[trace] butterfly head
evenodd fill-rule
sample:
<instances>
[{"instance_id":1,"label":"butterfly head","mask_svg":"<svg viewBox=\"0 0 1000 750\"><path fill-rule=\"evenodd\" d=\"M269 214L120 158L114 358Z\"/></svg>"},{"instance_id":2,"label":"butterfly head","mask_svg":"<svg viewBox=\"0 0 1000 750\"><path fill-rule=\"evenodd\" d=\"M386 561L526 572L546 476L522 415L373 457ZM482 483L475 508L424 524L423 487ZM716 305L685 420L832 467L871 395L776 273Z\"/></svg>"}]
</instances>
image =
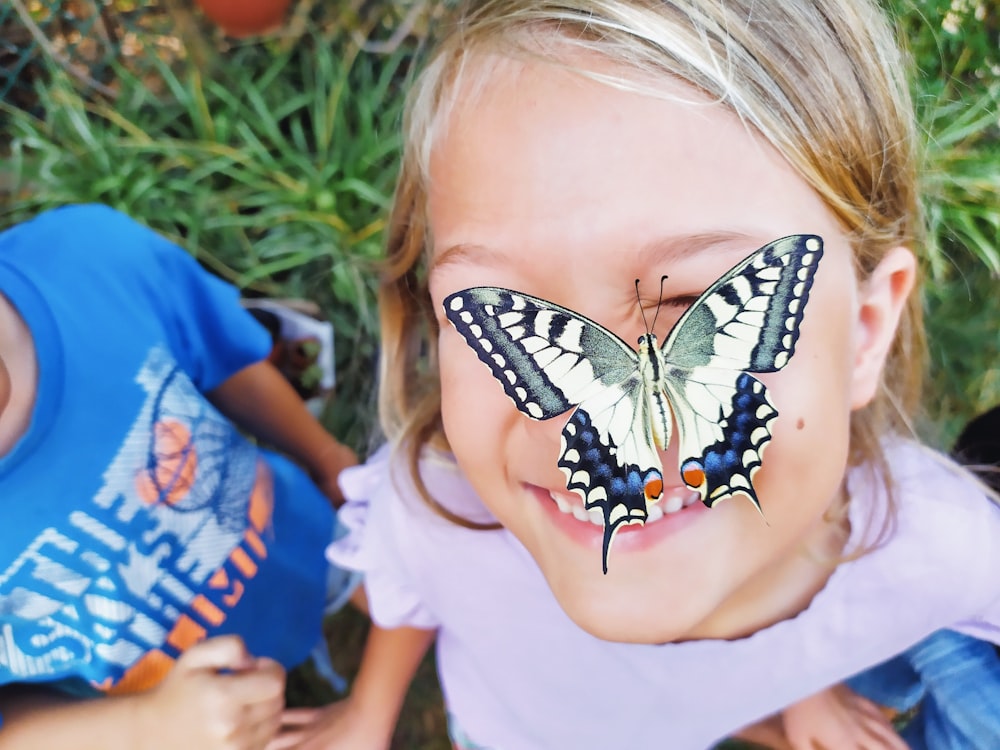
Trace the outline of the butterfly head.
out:
<instances>
[{"instance_id":1,"label":"butterfly head","mask_svg":"<svg viewBox=\"0 0 1000 750\"><path fill-rule=\"evenodd\" d=\"M638 337L637 342L640 353L651 350L655 351L658 348L656 335L652 333L646 333Z\"/></svg>"}]
</instances>

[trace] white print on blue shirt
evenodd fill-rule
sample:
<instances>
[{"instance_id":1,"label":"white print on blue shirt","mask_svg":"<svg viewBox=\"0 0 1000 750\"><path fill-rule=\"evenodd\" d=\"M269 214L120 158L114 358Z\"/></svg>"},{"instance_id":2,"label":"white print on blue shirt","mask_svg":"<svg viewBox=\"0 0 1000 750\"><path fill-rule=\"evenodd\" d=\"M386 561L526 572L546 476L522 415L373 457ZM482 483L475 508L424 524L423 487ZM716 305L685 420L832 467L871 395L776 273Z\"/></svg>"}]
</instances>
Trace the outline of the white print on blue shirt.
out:
<instances>
[{"instance_id":1,"label":"white print on blue shirt","mask_svg":"<svg viewBox=\"0 0 1000 750\"><path fill-rule=\"evenodd\" d=\"M81 676L98 689L139 689L158 681L181 652L222 623L267 554L265 541L273 506L269 471L251 444L202 396L164 348L153 348L135 379L148 394L132 426L103 475L103 484L89 507L70 508L64 526L45 528L0 576L0 676L9 671L6 681L44 677Z\"/></svg>"}]
</instances>

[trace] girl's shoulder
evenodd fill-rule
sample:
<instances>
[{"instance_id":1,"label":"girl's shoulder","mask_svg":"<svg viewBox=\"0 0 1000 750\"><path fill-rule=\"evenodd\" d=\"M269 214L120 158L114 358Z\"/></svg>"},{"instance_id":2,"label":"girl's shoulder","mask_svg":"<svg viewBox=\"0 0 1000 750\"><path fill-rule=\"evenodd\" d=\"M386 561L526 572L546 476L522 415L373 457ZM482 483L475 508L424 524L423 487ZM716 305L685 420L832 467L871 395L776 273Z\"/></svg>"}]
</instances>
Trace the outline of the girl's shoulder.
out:
<instances>
[{"instance_id":1,"label":"girl's shoulder","mask_svg":"<svg viewBox=\"0 0 1000 750\"><path fill-rule=\"evenodd\" d=\"M986 487L969 472L947 456L911 440L896 439L884 445L889 480L868 465L854 468L847 477L850 500L851 541L848 552L859 555L858 567L866 569L866 575L882 576L897 592L913 587L912 595L964 615L979 611L987 601L995 601L1000 591L994 572L1000 568L1000 508Z\"/></svg>"},{"instance_id":2,"label":"girl's shoulder","mask_svg":"<svg viewBox=\"0 0 1000 750\"><path fill-rule=\"evenodd\" d=\"M998 505L988 488L971 472L946 455L914 440L895 438L883 444L884 470L871 463L854 466L848 473L847 483L851 504L852 528L861 520L864 526L926 524L930 516L945 515L947 525L967 523L974 519L997 518ZM860 539L852 532L854 543L870 543L872 538Z\"/></svg>"},{"instance_id":3,"label":"girl's shoulder","mask_svg":"<svg viewBox=\"0 0 1000 750\"><path fill-rule=\"evenodd\" d=\"M485 507L450 453L427 447L420 452L417 462L419 476L414 476L406 445L386 443L376 450L363 465L346 469L341 480L347 497L377 499L380 505L394 508L395 512L407 517L408 523L429 524L435 525L449 514L476 524L490 524L495 520Z\"/></svg>"},{"instance_id":4,"label":"girl's shoulder","mask_svg":"<svg viewBox=\"0 0 1000 750\"><path fill-rule=\"evenodd\" d=\"M450 622L468 606L468 592L488 589L484 582L501 569L507 577L526 567L524 556L505 531L470 528L455 520L485 525L494 521L452 458L446 453L425 450L418 459L419 473L427 497L423 496L416 480L410 473L410 459L402 447L387 445L375 452L363 465L343 470L339 480L347 501L338 512L338 521L345 533L329 547L327 557L336 564L364 572L373 617L383 626L436 627L442 621Z\"/></svg>"}]
</instances>

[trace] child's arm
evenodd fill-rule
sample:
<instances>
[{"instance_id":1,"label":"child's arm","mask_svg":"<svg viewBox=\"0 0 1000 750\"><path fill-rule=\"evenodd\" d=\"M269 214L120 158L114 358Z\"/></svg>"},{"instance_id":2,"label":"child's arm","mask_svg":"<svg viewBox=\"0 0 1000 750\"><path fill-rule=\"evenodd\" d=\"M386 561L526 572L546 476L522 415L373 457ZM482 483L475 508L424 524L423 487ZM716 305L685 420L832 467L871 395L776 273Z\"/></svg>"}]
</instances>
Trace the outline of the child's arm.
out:
<instances>
[{"instance_id":1,"label":"child's arm","mask_svg":"<svg viewBox=\"0 0 1000 750\"><path fill-rule=\"evenodd\" d=\"M887 718L875 704L858 695L842 684L820 692L788 707L783 712L744 729L736 737L776 750L812 750L817 747L850 750L907 750L907 746L895 731Z\"/></svg>"},{"instance_id":2,"label":"child's arm","mask_svg":"<svg viewBox=\"0 0 1000 750\"><path fill-rule=\"evenodd\" d=\"M357 457L351 449L335 440L310 413L299 396L281 374L270 362L260 361L237 372L206 395L222 413L256 437L296 460L309 472L319 488L337 505L344 501L337 483L337 478L341 470L357 463Z\"/></svg>"},{"instance_id":3,"label":"child's arm","mask_svg":"<svg viewBox=\"0 0 1000 750\"><path fill-rule=\"evenodd\" d=\"M0 691L0 711L4 717L0 735L0 750L45 750L65 747L81 750L175 750L182 747L203 750L260 750L278 730L283 705L284 671L275 661L250 657L241 640L229 635L203 641L187 650L159 686L143 693L92 700L75 699L48 690L17 687Z\"/></svg>"},{"instance_id":4,"label":"child's arm","mask_svg":"<svg viewBox=\"0 0 1000 750\"><path fill-rule=\"evenodd\" d=\"M282 750L293 748L300 750L384 750L389 747L397 719L409 685L423 657L435 636L435 631L407 627L384 629L373 624L369 633L360 668L348 698L321 709L298 709L284 712L285 731L268 746L266 750Z\"/></svg>"}]
</instances>

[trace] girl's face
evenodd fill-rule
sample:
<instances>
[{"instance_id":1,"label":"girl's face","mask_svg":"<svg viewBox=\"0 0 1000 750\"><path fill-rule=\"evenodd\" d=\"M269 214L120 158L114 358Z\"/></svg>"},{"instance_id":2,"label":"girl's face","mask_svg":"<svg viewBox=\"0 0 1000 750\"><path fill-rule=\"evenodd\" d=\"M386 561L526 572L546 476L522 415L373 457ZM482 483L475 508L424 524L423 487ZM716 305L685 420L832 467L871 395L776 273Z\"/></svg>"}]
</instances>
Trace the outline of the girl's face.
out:
<instances>
[{"instance_id":1,"label":"girl's face","mask_svg":"<svg viewBox=\"0 0 1000 750\"><path fill-rule=\"evenodd\" d=\"M440 318L440 369L444 427L459 464L491 513L530 551L563 609L585 630L610 640L648 642L745 635L802 609L831 572L823 561L841 549L845 531L822 518L839 499L846 464L850 412L870 399L873 386L861 363L873 335L864 291L856 284L849 245L826 206L776 152L728 111L682 83L666 82L661 89L675 99L660 99L620 90L546 64L492 60L485 88L474 97L461 95L431 156L428 215L433 239L430 290ZM557 466L564 416L538 423L522 415L455 329L443 318L442 299L454 292L477 284L502 286L542 297L585 315L632 343L645 331L633 284L638 277L650 321L661 275L668 274L655 332L661 340L689 303L724 272L762 244L796 232L818 234L825 239L825 252L810 296L795 356L780 373L761 376L780 415L755 482L766 522L742 495L707 510L699 502L653 523L619 530L605 576L601 568L602 528L560 510L553 497L582 508ZM676 440L663 455L665 499L689 497L679 476Z\"/></svg>"}]
</instances>

